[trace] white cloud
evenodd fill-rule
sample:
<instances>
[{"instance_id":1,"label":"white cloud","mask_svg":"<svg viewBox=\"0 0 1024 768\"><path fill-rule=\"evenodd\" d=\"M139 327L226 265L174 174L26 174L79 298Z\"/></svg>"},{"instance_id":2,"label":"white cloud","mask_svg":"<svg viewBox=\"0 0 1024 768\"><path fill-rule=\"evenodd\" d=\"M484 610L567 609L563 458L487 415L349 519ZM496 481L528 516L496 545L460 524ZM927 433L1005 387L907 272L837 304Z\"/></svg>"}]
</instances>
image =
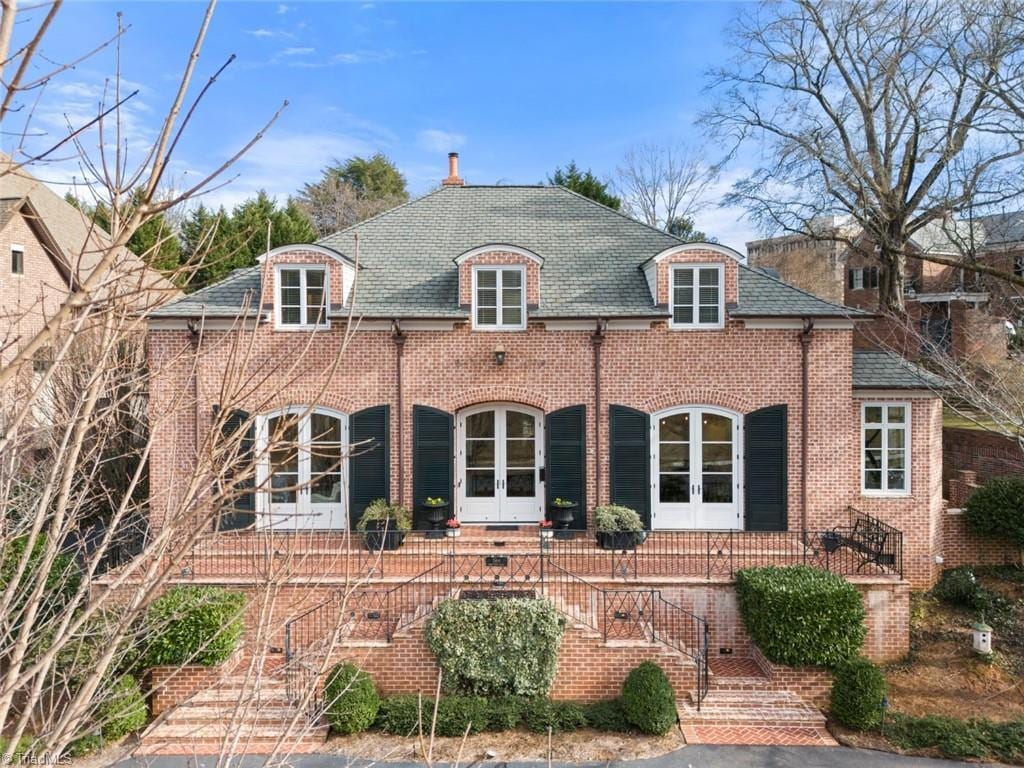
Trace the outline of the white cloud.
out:
<instances>
[{"instance_id":1,"label":"white cloud","mask_svg":"<svg viewBox=\"0 0 1024 768\"><path fill-rule=\"evenodd\" d=\"M345 64L358 64L384 61L395 58L398 55L393 50L361 50L352 52L344 52L336 54L331 58L334 63Z\"/></svg>"},{"instance_id":2,"label":"white cloud","mask_svg":"<svg viewBox=\"0 0 1024 768\"><path fill-rule=\"evenodd\" d=\"M276 12L278 14L286 14L296 9L292 6L290 6L282 3L277 5Z\"/></svg>"},{"instance_id":3,"label":"white cloud","mask_svg":"<svg viewBox=\"0 0 1024 768\"><path fill-rule=\"evenodd\" d=\"M315 48L311 47L291 47L283 49L280 53L281 56L293 56L308 55L315 52Z\"/></svg>"},{"instance_id":4,"label":"white cloud","mask_svg":"<svg viewBox=\"0 0 1024 768\"><path fill-rule=\"evenodd\" d=\"M420 131L417 135L417 144L422 148L431 152L447 152L456 150L466 142L466 136L462 134L438 129L427 129Z\"/></svg>"},{"instance_id":5,"label":"white cloud","mask_svg":"<svg viewBox=\"0 0 1024 768\"><path fill-rule=\"evenodd\" d=\"M274 36L276 34L272 31L264 28L258 28L253 30L245 30L245 34L251 35L251 36L259 38L269 38Z\"/></svg>"},{"instance_id":6,"label":"white cloud","mask_svg":"<svg viewBox=\"0 0 1024 768\"><path fill-rule=\"evenodd\" d=\"M371 10L375 8L375 4L373 3L364 3L360 6L360 10L366 11L367 10Z\"/></svg>"}]
</instances>

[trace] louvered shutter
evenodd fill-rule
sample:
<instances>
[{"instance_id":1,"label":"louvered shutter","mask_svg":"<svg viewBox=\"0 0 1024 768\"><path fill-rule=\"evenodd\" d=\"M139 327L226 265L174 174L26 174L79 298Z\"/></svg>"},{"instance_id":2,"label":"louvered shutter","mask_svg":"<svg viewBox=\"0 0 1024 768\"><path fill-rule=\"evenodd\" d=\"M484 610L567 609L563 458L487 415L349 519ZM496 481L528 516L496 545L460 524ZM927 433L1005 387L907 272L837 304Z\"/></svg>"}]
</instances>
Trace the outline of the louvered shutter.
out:
<instances>
[{"instance_id":1,"label":"louvered shutter","mask_svg":"<svg viewBox=\"0 0 1024 768\"><path fill-rule=\"evenodd\" d=\"M217 529L222 531L246 529L255 525L255 494L253 490L244 491L255 487L255 469L252 465L254 455L255 433L255 425L250 419L250 414L243 410L236 409L231 411L222 425L222 434L227 438L232 438L238 434L240 430L245 430L239 442L236 455L232 457L231 466L225 471L225 481L229 483L236 475L243 478L233 484L236 493L230 501L230 506L223 509L217 522Z\"/></svg>"},{"instance_id":2,"label":"louvered shutter","mask_svg":"<svg viewBox=\"0 0 1024 768\"><path fill-rule=\"evenodd\" d=\"M651 524L650 507L650 418L648 414L621 405L612 405L609 409L610 477L610 496L612 503L630 507L638 512L647 529Z\"/></svg>"},{"instance_id":3,"label":"louvered shutter","mask_svg":"<svg viewBox=\"0 0 1024 768\"><path fill-rule=\"evenodd\" d=\"M370 501L381 498L390 500L390 453L389 430L390 406L380 405L359 411L351 415L349 421L349 439L353 453L349 460L349 519L353 530Z\"/></svg>"},{"instance_id":4,"label":"louvered shutter","mask_svg":"<svg viewBox=\"0 0 1024 768\"><path fill-rule=\"evenodd\" d=\"M555 498L574 501L578 504L573 524L573 529L582 530L586 528L586 410L584 405L575 405L555 411L546 416L546 500L549 508Z\"/></svg>"},{"instance_id":5,"label":"louvered shutter","mask_svg":"<svg viewBox=\"0 0 1024 768\"><path fill-rule=\"evenodd\" d=\"M777 405L764 408L746 415L744 426L745 450L745 485L746 530L754 531L783 531L787 529L788 493L787 452L787 405Z\"/></svg>"},{"instance_id":6,"label":"louvered shutter","mask_svg":"<svg viewBox=\"0 0 1024 768\"><path fill-rule=\"evenodd\" d=\"M454 483L454 418L452 414L425 406L413 405L413 498L414 520L416 527L423 529L430 527L421 506L427 497L440 497L451 503L454 511L453 487Z\"/></svg>"}]
</instances>

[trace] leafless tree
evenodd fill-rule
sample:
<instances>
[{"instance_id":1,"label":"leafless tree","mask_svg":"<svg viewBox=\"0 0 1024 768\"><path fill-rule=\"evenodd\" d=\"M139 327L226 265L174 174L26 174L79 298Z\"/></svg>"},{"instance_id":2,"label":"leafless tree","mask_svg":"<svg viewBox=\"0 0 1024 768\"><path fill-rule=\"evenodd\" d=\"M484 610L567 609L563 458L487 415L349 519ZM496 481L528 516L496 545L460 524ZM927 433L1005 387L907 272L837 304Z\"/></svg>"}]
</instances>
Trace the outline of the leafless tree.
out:
<instances>
[{"instance_id":1,"label":"leafless tree","mask_svg":"<svg viewBox=\"0 0 1024 768\"><path fill-rule=\"evenodd\" d=\"M723 202L745 206L763 229L823 238L820 218L837 215L852 218L859 233L875 243L882 268L880 302L883 309L903 312L908 241L920 230L970 206L982 211L1017 196L1024 143L1024 114L1020 99L1024 62L1024 8L1015 0L967 0L912 2L905 0L798 0L792 3L770 0L741 13L730 35L737 50L733 64L712 72L710 87L717 100L701 118L713 137L735 147L745 144L760 152L760 165L736 186ZM923 253L925 259L994 274L1000 270L980 261ZM832 233L823 237L853 242L854 238ZM1022 279L1011 272L1000 275L1019 284Z\"/></svg>"},{"instance_id":2,"label":"leafless tree","mask_svg":"<svg viewBox=\"0 0 1024 768\"><path fill-rule=\"evenodd\" d=\"M298 204L309 216L319 234L325 236L349 227L359 222L372 217L407 201L409 196L397 194L380 196L365 194L339 174L328 172L324 173L323 178L317 182L304 185L297 199Z\"/></svg>"},{"instance_id":3,"label":"leafless tree","mask_svg":"<svg viewBox=\"0 0 1024 768\"><path fill-rule=\"evenodd\" d=\"M710 203L705 197L709 187L718 178L718 167L708 163L701 151L682 145L659 145L651 143L643 143L628 149L616 171L616 190L623 201L624 210L630 215L652 226L668 231L684 220L692 223L695 214Z\"/></svg>"}]
</instances>

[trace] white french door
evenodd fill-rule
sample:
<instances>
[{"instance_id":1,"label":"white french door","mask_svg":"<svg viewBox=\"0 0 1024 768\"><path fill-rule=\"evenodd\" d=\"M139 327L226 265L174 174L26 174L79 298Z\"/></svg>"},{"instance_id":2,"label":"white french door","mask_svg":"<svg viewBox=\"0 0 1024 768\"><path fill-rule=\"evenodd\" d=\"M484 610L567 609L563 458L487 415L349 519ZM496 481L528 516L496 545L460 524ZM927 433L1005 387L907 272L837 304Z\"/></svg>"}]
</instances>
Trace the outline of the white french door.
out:
<instances>
[{"instance_id":1,"label":"white french door","mask_svg":"<svg viewBox=\"0 0 1024 768\"><path fill-rule=\"evenodd\" d=\"M723 410L696 407L675 409L653 415L651 429L652 527L666 529L740 529L742 525L740 498L742 487L740 473L741 461L740 416Z\"/></svg>"},{"instance_id":2,"label":"white french door","mask_svg":"<svg viewBox=\"0 0 1024 768\"><path fill-rule=\"evenodd\" d=\"M343 452L348 443L347 418L342 414L321 409L311 411L301 407L293 407L262 418L257 423L257 449L262 459L257 480L264 489L260 525L280 530L344 529L347 522L347 464Z\"/></svg>"},{"instance_id":3,"label":"white french door","mask_svg":"<svg viewBox=\"0 0 1024 768\"><path fill-rule=\"evenodd\" d=\"M457 422L458 507L457 515L463 523L517 523L536 522L542 519L544 494L541 473L543 462L542 413L522 406L491 405L472 408L460 413Z\"/></svg>"}]
</instances>

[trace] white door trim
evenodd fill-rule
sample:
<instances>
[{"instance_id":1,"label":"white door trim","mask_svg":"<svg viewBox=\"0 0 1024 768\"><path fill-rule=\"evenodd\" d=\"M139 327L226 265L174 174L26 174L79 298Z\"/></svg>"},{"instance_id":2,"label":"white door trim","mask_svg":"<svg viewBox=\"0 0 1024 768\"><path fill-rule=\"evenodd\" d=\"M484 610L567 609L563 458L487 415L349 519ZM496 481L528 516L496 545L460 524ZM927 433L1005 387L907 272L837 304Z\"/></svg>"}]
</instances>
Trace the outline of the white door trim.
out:
<instances>
[{"instance_id":1,"label":"white door trim","mask_svg":"<svg viewBox=\"0 0 1024 768\"><path fill-rule=\"evenodd\" d=\"M685 528L690 529L739 530L743 529L743 472L744 466L743 443L743 417L741 413L720 407L701 405L686 405L663 409L650 415L650 481L651 529ZM690 414L690 431L689 450L691 494L689 503L678 505L675 517L682 515L686 518L684 525L679 525L677 520L665 520L669 515L662 514L659 521L660 493L660 446L659 423L662 418L683 413ZM702 443L700 432L700 416L707 413L724 416L732 420L733 500L731 504L718 504L704 503L702 497L703 476L702 465ZM695 470L700 470L700 474L695 477ZM716 524L709 525L709 520ZM725 525L732 520L732 525Z\"/></svg>"},{"instance_id":2,"label":"white door trim","mask_svg":"<svg viewBox=\"0 0 1024 768\"><path fill-rule=\"evenodd\" d=\"M456 517L463 523L531 523L543 520L546 488L541 474L544 464L544 413L538 409L516 403L496 402L477 405L459 411L456 416ZM495 494L491 503L470 501L467 505L466 482L465 420L469 416L488 411L495 411L494 429L495 453L494 465L495 481ZM531 415L535 419L534 498L521 499L507 496L506 475L507 468L505 422L504 416L509 410Z\"/></svg>"}]
</instances>

